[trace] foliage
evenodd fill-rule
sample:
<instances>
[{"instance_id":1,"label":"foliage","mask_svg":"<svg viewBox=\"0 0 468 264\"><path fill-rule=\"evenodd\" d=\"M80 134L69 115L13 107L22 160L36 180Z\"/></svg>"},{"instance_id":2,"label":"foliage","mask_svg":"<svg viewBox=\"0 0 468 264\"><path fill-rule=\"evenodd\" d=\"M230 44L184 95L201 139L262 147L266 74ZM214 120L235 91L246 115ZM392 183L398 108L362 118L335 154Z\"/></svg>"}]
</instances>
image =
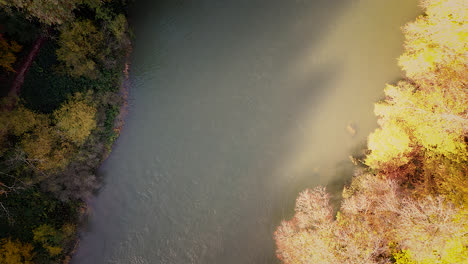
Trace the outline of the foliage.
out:
<instances>
[{"instance_id":1,"label":"foliage","mask_svg":"<svg viewBox=\"0 0 468 264\"><path fill-rule=\"evenodd\" d=\"M420 80L435 83L439 82L450 83L456 86L467 83L460 80L467 80L468 64L468 58L466 54L468 51L468 32L467 28L468 20L468 3L464 0L425 0L421 2L425 10L426 15L418 17L415 22L409 23L405 26L404 31L406 39L405 46L405 52L400 58L399 62L401 66L406 72L408 77Z\"/></svg>"},{"instance_id":2,"label":"foliage","mask_svg":"<svg viewBox=\"0 0 468 264\"><path fill-rule=\"evenodd\" d=\"M56 66L58 63L55 52L58 47L56 42L50 40L44 45L36 58L27 75L21 91L21 97L28 108L44 113L51 113L59 107L62 103L66 102L71 95L77 93L87 93L87 91L92 90L98 93L118 90L118 81L120 77L120 71L117 69L103 70L100 78L92 80L84 77L73 77L57 71L58 70Z\"/></svg>"},{"instance_id":3,"label":"foliage","mask_svg":"<svg viewBox=\"0 0 468 264\"><path fill-rule=\"evenodd\" d=\"M95 27L92 21L88 20L84 20L80 21L77 21L62 31L59 38L60 48L56 51L58 59L64 63L68 73L75 77L83 76L91 78L95 78L98 76L97 61L105 54L100 53L104 38L103 34Z\"/></svg>"},{"instance_id":4,"label":"foliage","mask_svg":"<svg viewBox=\"0 0 468 264\"><path fill-rule=\"evenodd\" d=\"M1 124L0 129L7 130L12 134L16 136L19 136L23 134L32 130L36 126L42 123L47 123L47 119L44 115L38 114L28 109L21 104L11 111L3 111L0 117Z\"/></svg>"},{"instance_id":5,"label":"foliage","mask_svg":"<svg viewBox=\"0 0 468 264\"><path fill-rule=\"evenodd\" d=\"M369 167L362 171L358 170L351 184L344 189L341 208L333 221L328 194L321 188L301 193L296 203L295 215L292 220L283 222L275 233L278 257L285 263L398 263L403 264L468 263L468 239L466 235L468 228L468 145L468 93L466 89L468 82L468 2L461 0L423 0L422 4L426 9L426 14L404 28L406 38L405 53L400 57L399 64L406 72L408 79L385 88L386 99L375 105L375 113L379 118L379 128L367 138L369 151L363 163Z\"/></svg>"},{"instance_id":6,"label":"foliage","mask_svg":"<svg viewBox=\"0 0 468 264\"><path fill-rule=\"evenodd\" d=\"M62 249L60 246L64 239L63 234L62 234L57 230L49 225L45 224L43 224L33 230L34 237L34 241L39 243L48 251L51 256L55 256L61 253Z\"/></svg>"},{"instance_id":7,"label":"foliage","mask_svg":"<svg viewBox=\"0 0 468 264\"><path fill-rule=\"evenodd\" d=\"M69 163L69 155L73 152L74 146L67 142L61 140L59 136L53 128L54 127L40 126L31 134L28 134L23 137L21 141L21 147L27 155L27 161L35 165L36 168L41 171L48 171L62 169Z\"/></svg>"},{"instance_id":8,"label":"foliage","mask_svg":"<svg viewBox=\"0 0 468 264\"><path fill-rule=\"evenodd\" d=\"M292 220L282 223L275 233L275 238L278 248L278 256L285 263L385 263L392 257L401 261L408 258L418 263L423 262L453 259L456 255L459 259L468 253L468 239L464 235L468 222L468 218L457 208L440 197L427 196L421 199L415 199L403 188L398 185L395 181L377 176L364 174L356 177L352 185L353 189L347 191L352 193L342 203L341 209L334 221L331 214L332 210L329 204L329 197L323 189L302 192L296 202L296 214ZM405 249L399 253L392 253L391 245L398 245L398 249ZM409 258L407 252L412 252Z\"/></svg>"},{"instance_id":9,"label":"foliage","mask_svg":"<svg viewBox=\"0 0 468 264\"><path fill-rule=\"evenodd\" d=\"M30 257L26 263L66 263L75 245L76 237L76 226L79 220L79 214L84 212L82 202L88 200L101 183L95 172L118 134L114 129L114 121L120 110L121 99L119 93L123 58L129 45L128 26L124 13L125 1L77 0L47 0L41 1L19 0L8 1L0 0L0 33L6 38L15 40L27 47L37 35L40 27L48 28L47 34L52 37L45 42L28 71L18 100L5 100L14 104L1 104L0 122L0 241L28 241ZM4 262L0 254L0 264Z\"/></svg>"},{"instance_id":10,"label":"foliage","mask_svg":"<svg viewBox=\"0 0 468 264\"><path fill-rule=\"evenodd\" d=\"M96 127L96 122L95 118L96 112L96 108L89 103L91 95L90 93L86 96L79 93L77 93L53 113L57 128L62 131L65 137L72 142L78 145L83 144L86 139L90 134L92 130Z\"/></svg>"},{"instance_id":11,"label":"foliage","mask_svg":"<svg viewBox=\"0 0 468 264\"><path fill-rule=\"evenodd\" d=\"M408 157L412 150L410 139L408 134L395 122L388 122L371 134L368 139L368 147L371 152L366 159L366 164L373 168L381 168L385 166L398 167L408 163L410 159Z\"/></svg>"},{"instance_id":12,"label":"foliage","mask_svg":"<svg viewBox=\"0 0 468 264\"><path fill-rule=\"evenodd\" d=\"M457 89L453 88L449 90L443 87L434 86L430 87L423 86L419 89L406 82L400 82L397 86L388 85L385 90L387 98L384 102L376 104L375 112L380 118L379 122L385 127L388 123L397 125L401 131L403 129L410 135L413 145L418 145L422 147L433 155L444 155L456 161L463 162L468 160L468 151L465 144L463 135L468 127L468 119L465 118L464 114L468 109L468 93L461 87ZM389 134L393 133L398 134L392 130Z\"/></svg>"},{"instance_id":13,"label":"foliage","mask_svg":"<svg viewBox=\"0 0 468 264\"><path fill-rule=\"evenodd\" d=\"M17 42L13 41L8 42L0 33L0 65L4 70L13 72L12 64L16 61L16 57L14 53L20 52L21 48L21 47Z\"/></svg>"},{"instance_id":14,"label":"foliage","mask_svg":"<svg viewBox=\"0 0 468 264\"><path fill-rule=\"evenodd\" d=\"M27 243L22 243L17 240L12 242L11 238L7 238L9 239L4 239L0 240L1 247L0 248L0 262L4 264L32 264L33 253L32 252L33 246Z\"/></svg>"},{"instance_id":15,"label":"foliage","mask_svg":"<svg viewBox=\"0 0 468 264\"><path fill-rule=\"evenodd\" d=\"M62 24L70 21L74 19L73 10L79 1L80 0L43 0L39 1L31 0L0 0L0 6L4 8L13 8L21 11L25 13L29 19L37 19L41 23L48 25Z\"/></svg>"}]
</instances>

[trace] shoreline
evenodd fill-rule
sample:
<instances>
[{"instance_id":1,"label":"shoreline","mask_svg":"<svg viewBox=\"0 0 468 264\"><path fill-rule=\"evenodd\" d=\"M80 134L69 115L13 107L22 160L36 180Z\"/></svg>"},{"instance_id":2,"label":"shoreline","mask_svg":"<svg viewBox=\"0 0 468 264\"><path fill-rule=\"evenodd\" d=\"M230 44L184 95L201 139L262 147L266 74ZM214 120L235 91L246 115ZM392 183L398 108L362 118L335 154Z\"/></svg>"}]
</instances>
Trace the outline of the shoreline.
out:
<instances>
[{"instance_id":1,"label":"shoreline","mask_svg":"<svg viewBox=\"0 0 468 264\"><path fill-rule=\"evenodd\" d=\"M119 114L115 117L113 130L117 135L111 144L110 149L103 152L101 157L101 161L99 165L96 169L97 170L110 155L113 148L125 124L125 120L127 116L129 107L128 103L128 99L130 87L129 72L131 64L130 60L133 49L131 45L126 53L124 63L123 62L124 67L122 71L122 80L120 84L120 88L118 92L115 92L120 96L121 102L119 108ZM82 201L82 206L79 207L78 212L78 218L76 224L75 239L70 240L70 252L65 254L63 264L67 264L71 262L80 245L81 239L81 232L85 226L90 213L90 200ZM90 199L95 199L98 194L94 194Z\"/></svg>"}]
</instances>

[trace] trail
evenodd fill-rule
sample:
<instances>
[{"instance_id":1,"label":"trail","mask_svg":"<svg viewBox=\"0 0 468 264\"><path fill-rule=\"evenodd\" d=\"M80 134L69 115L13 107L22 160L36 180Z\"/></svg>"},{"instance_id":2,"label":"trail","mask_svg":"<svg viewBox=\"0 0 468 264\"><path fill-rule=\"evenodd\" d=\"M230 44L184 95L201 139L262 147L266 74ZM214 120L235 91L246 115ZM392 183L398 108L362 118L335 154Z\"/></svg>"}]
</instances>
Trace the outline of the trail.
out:
<instances>
[{"instance_id":1,"label":"trail","mask_svg":"<svg viewBox=\"0 0 468 264\"><path fill-rule=\"evenodd\" d=\"M47 35L41 35L36 39L34 44L28 55L25 59L23 63L17 72L17 73L10 89L8 96L13 97L13 98L18 97L21 91L22 83L23 85L25 76L29 69L32 64L32 63L39 52L41 47L47 39Z\"/></svg>"}]
</instances>

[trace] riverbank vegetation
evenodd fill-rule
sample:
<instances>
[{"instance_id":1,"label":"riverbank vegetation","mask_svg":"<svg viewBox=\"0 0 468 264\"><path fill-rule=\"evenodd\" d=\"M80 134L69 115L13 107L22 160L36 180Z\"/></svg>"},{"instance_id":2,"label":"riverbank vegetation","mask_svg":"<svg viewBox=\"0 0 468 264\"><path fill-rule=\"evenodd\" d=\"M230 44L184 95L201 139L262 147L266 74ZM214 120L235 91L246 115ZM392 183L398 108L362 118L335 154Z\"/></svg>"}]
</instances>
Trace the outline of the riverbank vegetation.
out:
<instances>
[{"instance_id":1,"label":"riverbank vegetation","mask_svg":"<svg viewBox=\"0 0 468 264\"><path fill-rule=\"evenodd\" d=\"M296 200L295 215L291 220L282 222L274 234L277 246L277 256L285 263L397 263L402 264L431 263L468 263L468 42L468 2L464 0L422 0L421 4L426 13L404 27L405 41L405 50L398 63L406 73L406 79L385 88L385 99L375 105L375 113L378 117L379 127L368 138L368 154L362 161L362 166L358 168L350 185L345 187L340 210L336 214L330 203L330 196L322 186L302 192Z\"/></svg>"},{"instance_id":2,"label":"riverbank vegetation","mask_svg":"<svg viewBox=\"0 0 468 264\"><path fill-rule=\"evenodd\" d=\"M100 180L96 175L96 169L109 152L113 142L118 135L115 122L123 103L121 93L124 66L130 47L130 36L126 16L127 0L48 0L42 1L20 0L6 1L0 0L0 89L2 93L0 112L0 263L10 264L29 263L67 263L77 241L76 230L81 216L86 209L85 203L100 184Z\"/></svg>"}]
</instances>

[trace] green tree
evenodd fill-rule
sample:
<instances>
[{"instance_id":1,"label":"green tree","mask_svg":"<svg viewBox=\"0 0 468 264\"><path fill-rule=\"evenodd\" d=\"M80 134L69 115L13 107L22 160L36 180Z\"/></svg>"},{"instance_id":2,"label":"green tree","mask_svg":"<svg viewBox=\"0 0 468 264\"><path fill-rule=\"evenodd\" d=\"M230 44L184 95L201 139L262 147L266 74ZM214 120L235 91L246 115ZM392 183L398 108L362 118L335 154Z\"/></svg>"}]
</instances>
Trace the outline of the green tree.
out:
<instances>
[{"instance_id":1,"label":"green tree","mask_svg":"<svg viewBox=\"0 0 468 264\"><path fill-rule=\"evenodd\" d=\"M61 245L64 241L64 237L62 233L51 226L46 224L44 224L33 230L34 237L34 241L39 243L48 251L51 256L55 256L61 253L62 249Z\"/></svg>"},{"instance_id":2,"label":"green tree","mask_svg":"<svg viewBox=\"0 0 468 264\"><path fill-rule=\"evenodd\" d=\"M60 48L56 51L58 59L63 63L67 72L73 76L84 76L90 78L97 78L99 71L97 65L98 61L103 60L104 54L101 53L104 40L103 33L96 28L91 20L83 20L81 21L77 21L63 29L59 39Z\"/></svg>"},{"instance_id":3,"label":"green tree","mask_svg":"<svg viewBox=\"0 0 468 264\"><path fill-rule=\"evenodd\" d=\"M0 116L0 130L7 131L12 134L16 136L20 136L27 132L31 131L36 126L40 124L48 124L47 117L44 115L36 113L26 108L23 104L19 104L17 107L10 111L6 110L1 112L3 113Z\"/></svg>"}]
</instances>

